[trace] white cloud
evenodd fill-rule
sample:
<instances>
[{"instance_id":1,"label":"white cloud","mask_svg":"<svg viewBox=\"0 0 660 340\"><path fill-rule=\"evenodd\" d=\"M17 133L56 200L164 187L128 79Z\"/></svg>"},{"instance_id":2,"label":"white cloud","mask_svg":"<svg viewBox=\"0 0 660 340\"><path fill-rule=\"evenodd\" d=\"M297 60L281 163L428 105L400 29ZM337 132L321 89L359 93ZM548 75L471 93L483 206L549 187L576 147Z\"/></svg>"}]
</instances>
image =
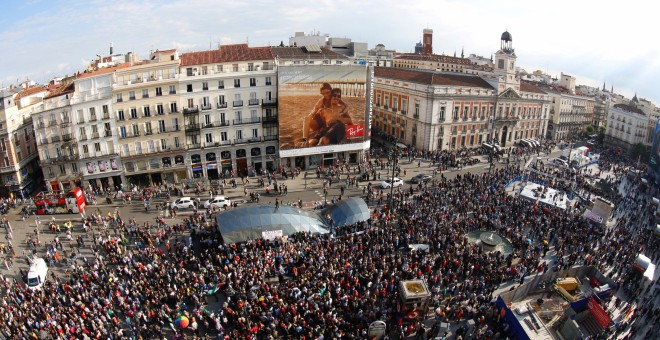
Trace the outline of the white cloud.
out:
<instances>
[{"instance_id":1,"label":"white cloud","mask_svg":"<svg viewBox=\"0 0 660 340\"><path fill-rule=\"evenodd\" d=\"M71 61L94 58L96 54L107 53L110 41L114 43L116 53L132 51L144 58L150 50L173 48L184 50L207 49L209 45L249 42L251 46L276 45L298 31L309 32L313 30L369 43L370 48L381 42L388 48L410 53L421 38L422 28L434 29L434 49L436 53L454 54L464 47L466 54L475 53L488 57L499 48L499 36L506 28L512 33L519 63L535 68L560 70L570 74L579 74L598 83L614 84L615 88L634 88L638 92L660 103L660 81L655 75L660 74L660 47L648 36L656 31L654 11L641 9L632 0L623 5L612 0L598 1L534 1L518 0L498 1L419 0L414 2L387 0L374 1L324 0L313 2L297 0L283 1L259 0L246 2L233 0L220 2L208 0L170 1L144 0L139 2L127 0L101 1L70 0L66 2L37 2L29 7L32 14L21 17L3 17L0 32L0 79L46 76L59 72L73 73L78 65L72 65Z\"/></svg>"}]
</instances>

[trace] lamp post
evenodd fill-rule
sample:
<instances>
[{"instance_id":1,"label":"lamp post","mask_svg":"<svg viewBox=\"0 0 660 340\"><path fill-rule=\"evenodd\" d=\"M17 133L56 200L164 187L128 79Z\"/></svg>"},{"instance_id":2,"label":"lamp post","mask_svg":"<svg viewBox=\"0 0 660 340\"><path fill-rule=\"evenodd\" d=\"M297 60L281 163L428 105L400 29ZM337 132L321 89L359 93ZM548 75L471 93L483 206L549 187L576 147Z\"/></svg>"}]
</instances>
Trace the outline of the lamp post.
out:
<instances>
[{"instance_id":1,"label":"lamp post","mask_svg":"<svg viewBox=\"0 0 660 340\"><path fill-rule=\"evenodd\" d=\"M391 193L390 191L389 208L391 212L393 209L393 192L394 184L393 186L395 174L397 163L398 165L398 155L399 151L397 146L395 144L395 148L392 151L392 173L390 185Z\"/></svg>"}]
</instances>

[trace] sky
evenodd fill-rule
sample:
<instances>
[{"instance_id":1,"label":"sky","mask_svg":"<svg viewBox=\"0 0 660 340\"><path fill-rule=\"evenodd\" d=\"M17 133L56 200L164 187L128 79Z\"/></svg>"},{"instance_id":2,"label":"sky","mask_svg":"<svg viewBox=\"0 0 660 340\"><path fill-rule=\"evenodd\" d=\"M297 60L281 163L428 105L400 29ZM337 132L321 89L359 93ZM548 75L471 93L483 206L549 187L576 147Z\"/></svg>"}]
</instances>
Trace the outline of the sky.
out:
<instances>
[{"instance_id":1,"label":"sky","mask_svg":"<svg viewBox=\"0 0 660 340\"><path fill-rule=\"evenodd\" d=\"M499 49L501 33L507 30L512 34L519 65L528 71L541 70L553 76L559 76L563 72L576 77L578 84L602 87L603 83L630 98L634 94L660 105L660 46L652 36L658 30L656 12L648 7L649 2L634 0L625 1L561 0L548 1L510 0L417 0L413 1L385 0L374 1L336 0L301 1L295 0L222 0L145 0L139 1L117 0L27 0L5 2L0 17L0 88L28 79L41 83L82 70L98 54L108 54L111 41L116 53L133 52L145 59L151 50L177 48L182 53L217 48L218 44L247 43L251 46L277 45L282 41L286 44L295 31L328 33L331 37L346 37L358 42L367 42L370 49L381 42L386 48L411 53L426 27L434 30L433 47L436 54L459 55L463 47L466 56L472 53L488 57Z\"/></svg>"}]
</instances>

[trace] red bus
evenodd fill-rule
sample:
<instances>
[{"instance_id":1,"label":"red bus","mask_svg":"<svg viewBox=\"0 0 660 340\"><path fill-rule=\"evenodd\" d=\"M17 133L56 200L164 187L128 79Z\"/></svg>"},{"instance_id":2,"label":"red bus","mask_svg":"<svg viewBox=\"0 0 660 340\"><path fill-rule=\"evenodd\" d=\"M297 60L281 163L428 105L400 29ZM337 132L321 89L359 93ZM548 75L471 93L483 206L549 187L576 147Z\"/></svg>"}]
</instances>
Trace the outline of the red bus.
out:
<instances>
[{"instance_id":1,"label":"red bus","mask_svg":"<svg viewBox=\"0 0 660 340\"><path fill-rule=\"evenodd\" d=\"M84 194L82 188L75 188L66 194L41 192L34 197L34 202L36 213L41 215L46 214L70 214L83 212L86 206Z\"/></svg>"}]
</instances>

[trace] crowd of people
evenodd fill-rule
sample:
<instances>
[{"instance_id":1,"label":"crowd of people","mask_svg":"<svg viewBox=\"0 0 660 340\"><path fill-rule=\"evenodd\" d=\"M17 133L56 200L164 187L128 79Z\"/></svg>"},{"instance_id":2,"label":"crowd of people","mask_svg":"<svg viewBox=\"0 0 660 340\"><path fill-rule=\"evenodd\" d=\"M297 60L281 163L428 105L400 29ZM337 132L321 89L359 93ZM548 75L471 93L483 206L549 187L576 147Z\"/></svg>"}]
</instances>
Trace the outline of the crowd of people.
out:
<instances>
[{"instance_id":1,"label":"crowd of people","mask_svg":"<svg viewBox=\"0 0 660 340\"><path fill-rule=\"evenodd\" d=\"M365 339L370 322L382 320L388 324L388 337L426 336L422 323L423 315L411 319L401 310L398 284L403 280L424 279L433 295L432 306L438 321L455 322L473 318L479 327L473 338L495 338L510 331L499 322L499 314L493 303L494 292L505 283L522 284L530 273L557 271L576 265L594 265L617 281L629 293L627 307L632 315L625 323L634 335L643 320L657 325L659 318L653 299L644 299L645 294L658 295L654 283L631 281L630 265L640 251L657 260L657 241L648 235L647 224L654 225L655 212L649 206L650 189L643 187L640 176L624 176L634 165L619 162L606 150L601 157L601 169L613 172L611 186L625 185L624 195L614 194L616 225L608 230L583 219L577 210L566 211L550 206L543 207L508 193L505 186L510 179L522 174L518 165L505 166L480 175L467 173L450 179L443 175L418 186L416 190L396 189L393 198L379 201L369 222L335 228L334 233L323 235L300 233L272 240L258 239L239 244L226 244L218 232L214 220L202 212L180 221L159 219L155 224L137 224L134 219L122 217L118 211L101 218L103 224L84 224L85 236L77 240L77 252L88 249L92 255L70 262L65 276L53 274L41 290L29 290L22 281L1 277L0 334L6 338L44 339L49 338L205 338L244 339ZM465 236L476 230L494 230L512 242L512 253L487 252ZM356 167L334 169L330 177L343 181L365 171L391 167L394 160L366 159ZM589 173L557 172L552 175L566 182L580 180ZM45 245L51 255L61 251L60 239ZM428 244L428 250L409 251L412 244ZM191 322L184 328L177 321L184 317ZM653 338L658 327L651 327L646 336ZM623 324L609 332L626 330Z\"/></svg>"}]
</instances>

